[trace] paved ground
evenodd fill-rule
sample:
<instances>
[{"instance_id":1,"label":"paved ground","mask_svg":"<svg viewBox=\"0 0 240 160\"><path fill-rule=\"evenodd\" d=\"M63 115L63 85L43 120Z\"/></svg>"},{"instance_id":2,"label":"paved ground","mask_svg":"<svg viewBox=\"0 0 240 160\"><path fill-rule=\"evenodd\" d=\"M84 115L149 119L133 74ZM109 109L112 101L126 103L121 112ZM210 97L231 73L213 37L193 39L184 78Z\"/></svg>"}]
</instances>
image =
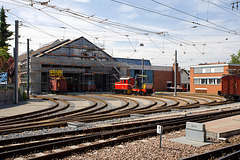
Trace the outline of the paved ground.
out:
<instances>
[{"instance_id":1,"label":"paved ground","mask_svg":"<svg viewBox=\"0 0 240 160\"><path fill-rule=\"evenodd\" d=\"M18 104L6 105L1 105L0 108L0 117L12 116L13 115L21 114L34 111L41 110L49 107L53 105L53 103L46 100L36 99L29 99L31 100L19 102Z\"/></svg>"},{"instance_id":2,"label":"paved ground","mask_svg":"<svg viewBox=\"0 0 240 160\"><path fill-rule=\"evenodd\" d=\"M0 117L4 117L9 116L35 111L47 108L53 105L53 102L48 101L39 99L31 99L27 101L20 102L16 105L17 104L10 105L6 105L0 106ZM230 132L234 131L238 129L240 132L240 115L232 117L223 119L209 122L206 123L206 130L210 132L219 133ZM171 112L167 114L154 115L154 116L145 118L141 118L139 119L144 119L155 118L172 116L183 115L187 115L195 113L199 113L208 111L219 110L223 110L227 108L234 107L239 107L240 103L239 102L237 103L224 105L212 107L204 108L199 108L191 110L184 110L181 112ZM74 105L75 109L79 109L85 106L91 105L90 104L90 102L86 100L82 99L71 98L67 101ZM113 105L113 106L117 106L122 105L120 101L113 100L109 100L107 101ZM139 101L145 105L146 105L150 102L149 101L138 99L140 98L135 98L135 100Z\"/></svg>"},{"instance_id":3,"label":"paved ground","mask_svg":"<svg viewBox=\"0 0 240 160\"><path fill-rule=\"evenodd\" d=\"M205 123L207 132L211 132L212 139L213 138L219 139L217 138L221 137L228 137L236 134L240 134L240 115L236 115L236 116L229 117L212 121L208 122Z\"/></svg>"}]
</instances>

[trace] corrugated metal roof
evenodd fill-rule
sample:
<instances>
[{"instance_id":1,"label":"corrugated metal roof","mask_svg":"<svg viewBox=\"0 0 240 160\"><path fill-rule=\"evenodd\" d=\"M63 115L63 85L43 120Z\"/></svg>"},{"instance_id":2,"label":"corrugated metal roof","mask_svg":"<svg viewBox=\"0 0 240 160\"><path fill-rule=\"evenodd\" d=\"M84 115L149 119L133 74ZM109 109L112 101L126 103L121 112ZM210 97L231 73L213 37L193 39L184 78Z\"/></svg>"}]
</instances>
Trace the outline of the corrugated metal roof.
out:
<instances>
[{"instance_id":1,"label":"corrugated metal roof","mask_svg":"<svg viewBox=\"0 0 240 160\"><path fill-rule=\"evenodd\" d=\"M136 59L122 58L115 58L115 57L113 58L120 62L125 62L129 65L142 65L142 59ZM151 66L150 60L144 60L144 66Z\"/></svg>"},{"instance_id":2,"label":"corrugated metal roof","mask_svg":"<svg viewBox=\"0 0 240 160\"><path fill-rule=\"evenodd\" d=\"M42 52L44 52L51 48L56 46L60 44L66 42L64 41L69 41L69 38L68 40L62 41L57 40L47 44L40 48L32 52L31 51L29 56L31 57L36 55ZM23 53L25 54L20 55L18 61L23 61L27 59L26 54L27 56L27 53Z\"/></svg>"}]
</instances>

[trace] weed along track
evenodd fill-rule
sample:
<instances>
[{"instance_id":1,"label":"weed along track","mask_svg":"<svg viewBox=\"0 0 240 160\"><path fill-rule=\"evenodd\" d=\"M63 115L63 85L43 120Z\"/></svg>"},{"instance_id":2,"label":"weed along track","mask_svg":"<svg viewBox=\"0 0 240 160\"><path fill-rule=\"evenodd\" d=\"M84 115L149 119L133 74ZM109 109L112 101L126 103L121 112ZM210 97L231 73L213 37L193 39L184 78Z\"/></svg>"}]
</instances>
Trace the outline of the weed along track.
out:
<instances>
[{"instance_id":1,"label":"weed along track","mask_svg":"<svg viewBox=\"0 0 240 160\"><path fill-rule=\"evenodd\" d=\"M240 113L240 109L235 108L224 110L212 109L209 113L206 111L200 114L180 114L175 116L167 116L170 112L183 110L187 113L203 105L208 106L218 105L227 103L224 99L217 97L215 100L213 96L183 95L176 97L163 95L151 96L140 96L110 95L82 95L50 96L37 96L34 98L41 98L55 103L47 109L29 113L18 116L5 117L0 120L0 133L2 134L0 142L0 157L4 159L21 157L28 159L45 159L65 157L77 152L79 153L100 148L107 146L112 146L126 142L151 136L156 136L156 126L161 124L164 128L164 133L185 128L186 121L189 121L202 123L208 121L230 116L237 115ZM69 123L77 125L75 126L69 126ZM67 110L70 106L74 109ZM79 122L82 125L78 126Z\"/></svg>"}]
</instances>

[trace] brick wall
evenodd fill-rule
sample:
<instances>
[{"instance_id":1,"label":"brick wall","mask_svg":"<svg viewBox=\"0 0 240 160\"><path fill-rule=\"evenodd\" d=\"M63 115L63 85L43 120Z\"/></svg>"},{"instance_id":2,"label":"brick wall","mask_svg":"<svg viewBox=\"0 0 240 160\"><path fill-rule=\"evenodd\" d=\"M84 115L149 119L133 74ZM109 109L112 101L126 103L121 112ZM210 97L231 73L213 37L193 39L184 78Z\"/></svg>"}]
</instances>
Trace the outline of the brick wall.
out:
<instances>
[{"instance_id":1,"label":"brick wall","mask_svg":"<svg viewBox=\"0 0 240 160\"><path fill-rule=\"evenodd\" d=\"M194 84L194 77L221 77L225 74L229 74L230 73L226 70L229 69L240 69L240 66L236 66L226 65L228 66L224 66L224 70L223 73L194 73L194 68L190 68L190 92L193 93L203 93L214 94L218 94L218 91L221 91L221 82L220 85L215 84L213 85L209 85ZM202 90L198 90L198 88L200 89L204 89ZM207 65L206 66L207 68Z\"/></svg>"},{"instance_id":2,"label":"brick wall","mask_svg":"<svg viewBox=\"0 0 240 160\"><path fill-rule=\"evenodd\" d=\"M154 71L154 86L153 86L156 92L157 91L167 91L166 86L167 88L167 81L172 81L172 87L174 84L174 72L172 71ZM177 84L180 84L180 70L177 74Z\"/></svg>"}]
</instances>

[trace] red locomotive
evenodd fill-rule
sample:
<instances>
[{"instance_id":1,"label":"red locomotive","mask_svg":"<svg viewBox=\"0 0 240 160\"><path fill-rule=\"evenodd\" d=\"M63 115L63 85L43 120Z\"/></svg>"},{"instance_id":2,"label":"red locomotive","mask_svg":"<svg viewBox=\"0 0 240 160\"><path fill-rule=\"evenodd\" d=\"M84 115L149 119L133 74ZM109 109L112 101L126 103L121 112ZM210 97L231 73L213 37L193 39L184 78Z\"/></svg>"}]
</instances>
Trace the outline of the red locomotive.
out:
<instances>
[{"instance_id":1,"label":"red locomotive","mask_svg":"<svg viewBox=\"0 0 240 160\"><path fill-rule=\"evenodd\" d=\"M49 88L52 93L60 93L67 92L67 81L66 79L54 78L50 78Z\"/></svg>"},{"instance_id":2,"label":"red locomotive","mask_svg":"<svg viewBox=\"0 0 240 160\"><path fill-rule=\"evenodd\" d=\"M228 99L234 100L238 100L240 95L240 77L239 75L235 75L229 74L230 75L226 75L221 78L222 85L221 88L221 95Z\"/></svg>"},{"instance_id":3,"label":"red locomotive","mask_svg":"<svg viewBox=\"0 0 240 160\"><path fill-rule=\"evenodd\" d=\"M147 75L136 75L133 79L133 77L120 78L120 82L115 82L115 93L132 94L149 95L153 93L153 84L147 83L147 79L148 79Z\"/></svg>"},{"instance_id":4,"label":"red locomotive","mask_svg":"<svg viewBox=\"0 0 240 160\"><path fill-rule=\"evenodd\" d=\"M50 70L49 72L50 78L49 87L49 91L53 93L60 93L67 92L67 81L63 75L63 74L62 70Z\"/></svg>"}]
</instances>

